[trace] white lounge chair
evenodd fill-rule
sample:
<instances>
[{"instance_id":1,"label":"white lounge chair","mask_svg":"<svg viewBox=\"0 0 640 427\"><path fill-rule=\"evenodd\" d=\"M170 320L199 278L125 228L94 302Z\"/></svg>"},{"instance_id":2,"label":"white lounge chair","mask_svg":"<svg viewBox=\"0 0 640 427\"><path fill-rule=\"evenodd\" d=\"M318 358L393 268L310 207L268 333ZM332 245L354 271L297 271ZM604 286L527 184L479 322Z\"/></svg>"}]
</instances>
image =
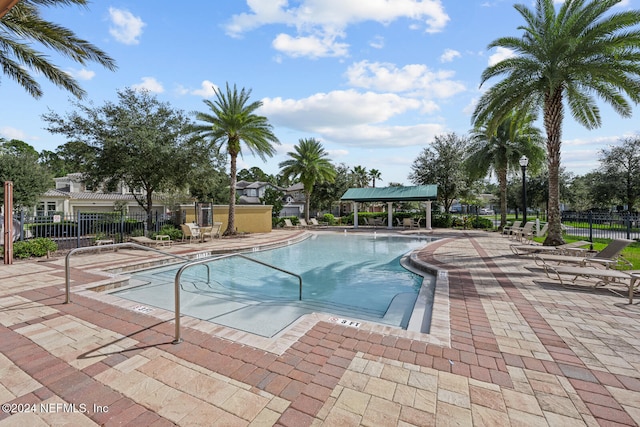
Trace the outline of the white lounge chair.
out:
<instances>
[{"instance_id":1,"label":"white lounge chair","mask_svg":"<svg viewBox=\"0 0 640 427\"><path fill-rule=\"evenodd\" d=\"M607 268L614 268L619 264L633 266L629 261L620 256L621 251L634 241L633 240L619 239L613 239L602 251L591 257L572 256L564 255L542 254L533 254L537 264L543 266L549 263L554 262L558 264L577 264L582 267L586 266L601 265Z\"/></svg>"},{"instance_id":2,"label":"white lounge chair","mask_svg":"<svg viewBox=\"0 0 640 427\"><path fill-rule=\"evenodd\" d=\"M530 221L526 223L523 227L513 228L511 234L513 238L522 242L526 240L532 242L534 234L533 228L535 223Z\"/></svg>"},{"instance_id":3,"label":"white lounge chair","mask_svg":"<svg viewBox=\"0 0 640 427\"><path fill-rule=\"evenodd\" d=\"M284 228L295 229L299 228L299 226L295 225L295 226L293 225L290 219L286 218L284 220L285 225Z\"/></svg>"},{"instance_id":4,"label":"white lounge chair","mask_svg":"<svg viewBox=\"0 0 640 427\"><path fill-rule=\"evenodd\" d=\"M520 228L522 221L517 220L519 221L514 221L512 225L508 225L503 228L502 235L510 236L512 234L512 230L515 229Z\"/></svg>"},{"instance_id":5,"label":"white lounge chair","mask_svg":"<svg viewBox=\"0 0 640 427\"><path fill-rule=\"evenodd\" d=\"M587 241L576 241L557 246L548 246L528 244L524 245L520 244L514 244L509 247L515 255L529 255L539 253L545 254L568 255L572 252L574 252L570 254L576 256L583 255L588 249L577 250L584 246L590 245L591 243Z\"/></svg>"},{"instance_id":6,"label":"white lounge chair","mask_svg":"<svg viewBox=\"0 0 640 427\"><path fill-rule=\"evenodd\" d=\"M638 286L636 283L640 277L639 272L628 272L616 270L587 267L565 266L564 265L556 266L545 265L545 272L549 278L559 281L562 286L577 286L576 282L579 278L588 279L596 279L598 281L587 283L594 288L605 287L614 284L625 286L628 292L629 305L633 303L633 293L638 291ZM568 279L562 276L569 276L573 279Z\"/></svg>"}]
</instances>

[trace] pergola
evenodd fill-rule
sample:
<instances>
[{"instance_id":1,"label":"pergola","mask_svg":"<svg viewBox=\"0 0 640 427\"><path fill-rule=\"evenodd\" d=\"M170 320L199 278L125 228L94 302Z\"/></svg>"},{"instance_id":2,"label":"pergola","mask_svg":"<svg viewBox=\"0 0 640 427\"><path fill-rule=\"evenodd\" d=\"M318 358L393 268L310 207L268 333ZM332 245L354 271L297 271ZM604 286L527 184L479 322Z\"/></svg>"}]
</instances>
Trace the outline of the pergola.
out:
<instances>
[{"instance_id":1,"label":"pergola","mask_svg":"<svg viewBox=\"0 0 640 427\"><path fill-rule=\"evenodd\" d=\"M437 185L424 185L419 186L372 188L351 188L346 191L340 200L346 202L354 202L354 227L358 228L358 203L367 202L387 202L388 206L387 228L393 228L392 205L393 202L401 202L422 201L426 202L426 226L427 230L431 230L431 204L437 197Z\"/></svg>"}]
</instances>

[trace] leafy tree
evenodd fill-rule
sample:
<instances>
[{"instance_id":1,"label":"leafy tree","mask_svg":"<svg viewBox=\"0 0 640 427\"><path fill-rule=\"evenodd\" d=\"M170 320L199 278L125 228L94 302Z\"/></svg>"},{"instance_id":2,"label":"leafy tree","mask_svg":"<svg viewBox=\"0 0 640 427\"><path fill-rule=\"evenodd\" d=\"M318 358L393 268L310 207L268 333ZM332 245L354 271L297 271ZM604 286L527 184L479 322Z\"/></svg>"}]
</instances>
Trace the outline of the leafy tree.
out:
<instances>
[{"instance_id":1,"label":"leafy tree","mask_svg":"<svg viewBox=\"0 0 640 427\"><path fill-rule=\"evenodd\" d=\"M242 152L241 142L253 154L258 156L265 161L276 153L272 143L279 144L266 117L255 114L256 110L262 106L262 101L249 102L251 90L242 89L239 93L235 85L231 88L227 82L225 93L220 89L216 90L216 101L204 100L205 104L210 108L211 112L196 112L196 119L207 124L196 125L196 132L201 135L209 142L212 149L218 149L223 146L230 159L230 176L228 225L223 235L227 236L236 234L235 223L236 186L237 178L237 157Z\"/></svg>"},{"instance_id":2,"label":"leafy tree","mask_svg":"<svg viewBox=\"0 0 640 427\"><path fill-rule=\"evenodd\" d=\"M482 95L473 114L474 120L481 123L489 122L490 128L495 129L499 123L513 111L531 111L542 109L547 139L546 144L549 175L549 232L544 244L555 245L563 243L561 224L559 179L562 125L565 100L574 119L589 129L599 127L601 123L600 111L595 101L594 94L607 102L623 117L630 117L633 109L627 99L637 103L640 99L640 32L636 27L640 20L640 11L632 10L608 13L621 0L565 0L556 11L554 0L537 0L535 11L520 3L514 6L525 21L522 37L502 37L489 44L489 48L500 47L515 51L515 56L503 60L485 69L481 77L481 85L493 77L506 76Z\"/></svg>"},{"instance_id":3,"label":"leafy tree","mask_svg":"<svg viewBox=\"0 0 640 427\"><path fill-rule=\"evenodd\" d=\"M372 181L372 187L375 188L376 186L376 180L381 180L381 173L379 170L375 169L371 169L368 173L369 177Z\"/></svg>"},{"instance_id":4,"label":"leafy tree","mask_svg":"<svg viewBox=\"0 0 640 427\"><path fill-rule=\"evenodd\" d=\"M272 187L267 187L262 198L260 200L263 204L272 206L272 217L278 217L284 206L283 197L282 192Z\"/></svg>"},{"instance_id":5,"label":"leafy tree","mask_svg":"<svg viewBox=\"0 0 640 427\"><path fill-rule=\"evenodd\" d=\"M608 177L607 181L613 184L615 191L622 202L627 205L629 211L633 211L640 196L640 137L636 136L631 138L626 138L622 140L622 145L601 150L600 154L601 170Z\"/></svg>"},{"instance_id":6,"label":"leafy tree","mask_svg":"<svg viewBox=\"0 0 640 427\"><path fill-rule=\"evenodd\" d=\"M468 184L468 178L464 165L464 158L469 142L467 138L461 137L453 133L436 136L434 140L429 147L425 148L411 166L412 171L408 178L416 185L430 185L434 184L438 186L438 199L444 207L446 212L450 210L453 200L465 191Z\"/></svg>"},{"instance_id":7,"label":"leafy tree","mask_svg":"<svg viewBox=\"0 0 640 427\"><path fill-rule=\"evenodd\" d=\"M58 147L55 152L44 150L40 153L40 162L45 166L53 173L55 177L59 177L64 176L70 173L81 173L85 172L85 165L92 165L96 155L96 148L88 145L80 141L70 141Z\"/></svg>"},{"instance_id":8,"label":"leafy tree","mask_svg":"<svg viewBox=\"0 0 640 427\"><path fill-rule=\"evenodd\" d=\"M263 171L258 167L252 167L249 169L244 169L240 170L237 174L237 180L244 180L250 182L268 182L274 184L276 180L273 176L268 174Z\"/></svg>"},{"instance_id":9,"label":"leafy tree","mask_svg":"<svg viewBox=\"0 0 640 427\"><path fill-rule=\"evenodd\" d=\"M342 163L334 166L335 172L336 172L334 180L332 182L326 181L316 183L313 189L310 202L311 204L311 211L315 209L320 210L331 210L332 204L340 199L345 192L350 188L351 181L350 174L350 169L346 164Z\"/></svg>"},{"instance_id":10,"label":"leafy tree","mask_svg":"<svg viewBox=\"0 0 640 427\"><path fill-rule=\"evenodd\" d=\"M500 206L501 215L499 229L503 228L506 224L507 204L507 175L509 171L516 171L520 169L519 160L523 154L529 158L529 171L538 170L544 158L544 149L542 145L542 139L540 130L534 126L535 117L531 114L518 114L513 112L492 131L486 126L479 126L473 133L468 157L465 161L465 166L472 176L484 179L491 170L495 171L499 186Z\"/></svg>"},{"instance_id":11,"label":"leafy tree","mask_svg":"<svg viewBox=\"0 0 640 427\"><path fill-rule=\"evenodd\" d=\"M290 177L298 180L303 184L305 195L305 217L308 222L309 219L311 194L316 183L325 182L332 182L336 175L336 171L328 158L328 154L324 149L320 142L313 138L300 139L298 144L294 148L295 152L291 152L287 153L289 159L284 161L279 164L283 176Z\"/></svg>"},{"instance_id":12,"label":"leafy tree","mask_svg":"<svg viewBox=\"0 0 640 427\"><path fill-rule=\"evenodd\" d=\"M90 61L96 62L113 72L116 68L115 61L104 52L87 41L79 38L69 29L45 20L41 16L39 8L43 6L57 6L73 4L85 6L89 3L85 0L22 0L16 4L0 21L0 63L5 75L14 80L36 99L42 97L42 89L30 72L44 76L57 86L67 90L78 98L84 97L85 92L71 75L53 64L46 55L33 48L34 43L38 43L84 66Z\"/></svg>"},{"instance_id":13,"label":"leafy tree","mask_svg":"<svg viewBox=\"0 0 640 427\"><path fill-rule=\"evenodd\" d=\"M358 165L353 168L352 173L352 180L355 187L359 188L363 188L368 186L369 180L369 173L365 167Z\"/></svg>"},{"instance_id":14,"label":"leafy tree","mask_svg":"<svg viewBox=\"0 0 640 427\"><path fill-rule=\"evenodd\" d=\"M30 210L36 203L38 199L45 191L51 187L53 183L52 178L47 169L38 163L38 154L36 150L28 144L18 140L7 141L0 138L0 182L13 181L13 195L14 207L23 210ZM0 203L4 203L4 185L0 189Z\"/></svg>"},{"instance_id":15,"label":"leafy tree","mask_svg":"<svg viewBox=\"0 0 640 427\"><path fill-rule=\"evenodd\" d=\"M74 103L77 110L62 116L52 111L42 116L50 132L64 135L89 147L95 151L95 157L85 156L84 174L87 181L97 187L103 184L110 192L123 182L148 216L148 228L152 226L153 195L157 192L165 192L185 187L191 171L199 168L201 162L209 159L196 151L198 146L192 138L193 124L182 111L173 109L147 92L137 92L129 87L117 92L119 103L107 102L104 106L95 107ZM137 193L136 189L143 189L142 195Z\"/></svg>"}]
</instances>

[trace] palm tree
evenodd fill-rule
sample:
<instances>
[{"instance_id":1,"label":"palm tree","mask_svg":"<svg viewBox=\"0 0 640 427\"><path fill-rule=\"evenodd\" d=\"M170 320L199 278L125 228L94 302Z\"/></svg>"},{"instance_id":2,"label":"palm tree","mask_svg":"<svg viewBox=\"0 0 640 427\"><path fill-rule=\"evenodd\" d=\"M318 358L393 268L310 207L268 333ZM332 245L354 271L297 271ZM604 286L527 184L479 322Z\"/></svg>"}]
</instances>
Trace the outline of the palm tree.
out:
<instances>
[{"instance_id":1,"label":"palm tree","mask_svg":"<svg viewBox=\"0 0 640 427\"><path fill-rule=\"evenodd\" d=\"M371 169L368 173L369 178L372 180L372 187L375 188L376 184L376 180L381 180L381 173L379 170L375 169Z\"/></svg>"},{"instance_id":2,"label":"palm tree","mask_svg":"<svg viewBox=\"0 0 640 427\"><path fill-rule=\"evenodd\" d=\"M0 65L5 75L14 80L35 98L40 98L43 93L41 87L30 73L40 74L59 87L67 90L80 99L86 94L79 84L69 73L65 72L52 63L45 55L33 48L33 43L37 42L78 63L83 65L92 60L112 71L116 69L115 61L104 52L87 41L77 37L71 30L45 20L40 15L38 6L52 6L74 4L86 6L88 0L22 0L13 6L0 20Z\"/></svg>"},{"instance_id":3,"label":"palm tree","mask_svg":"<svg viewBox=\"0 0 640 427\"><path fill-rule=\"evenodd\" d=\"M481 77L481 85L493 77L505 75L504 79L487 90L479 100L473 115L474 122L488 123L491 132L513 111L533 111L541 108L547 138L546 143L549 178L549 232L544 244L555 245L563 243L559 202L559 177L562 121L564 116L564 100L576 121L590 129L601 126L601 118L594 94L606 101L623 117L629 117L633 110L627 98L637 104L640 100L640 31L635 27L640 21L640 11L631 10L608 13L621 0L565 0L556 12L553 0L537 0L535 11L522 4L514 5L527 24L520 27L524 32L523 37L503 37L492 42L488 48L501 47L512 50L515 55L485 69Z\"/></svg>"},{"instance_id":4,"label":"palm tree","mask_svg":"<svg viewBox=\"0 0 640 427\"><path fill-rule=\"evenodd\" d=\"M235 84L232 89L227 82L225 92L217 88L215 92L216 97L215 101L203 100L210 109L211 113L195 112L196 119L207 124L195 126L196 132L209 141L214 150L225 149L230 159L230 177L228 225L223 235L227 236L236 234L235 221L236 185L237 177L237 158L241 151L241 141L251 153L258 156L264 161L276 153L272 143L280 144L272 129L266 117L255 114L256 110L262 106L262 101L249 102L251 90L242 89L239 93Z\"/></svg>"},{"instance_id":5,"label":"palm tree","mask_svg":"<svg viewBox=\"0 0 640 427\"><path fill-rule=\"evenodd\" d=\"M352 173L355 186L359 188L363 188L368 186L369 180L369 173L366 168L358 165L353 168Z\"/></svg>"},{"instance_id":6,"label":"palm tree","mask_svg":"<svg viewBox=\"0 0 640 427\"><path fill-rule=\"evenodd\" d=\"M315 183L331 182L335 179L336 171L328 158L328 154L324 149L321 143L312 137L308 139L300 139L299 144L294 147L295 151L286 154L291 158L280 163L281 175L287 178L298 179L303 185L305 196L305 219L309 222L310 202L311 194Z\"/></svg>"},{"instance_id":7,"label":"palm tree","mask_svg":"<svg viewBox=\"0 0 640 427\"><path fill-rule=\"evenodd\" d=\"M522 155L526 155L529 159L530 170L536 170L543 161L545 153L540 129L534 126L535 116L531 114L519 114L513 113L502 121L494 131L490 132L486 126L477 127L473 132L468 156L465 161L467 169L475 177L484 178L491 170L495 171L499 186L501 215L499 229L501 230L506 224L507 198L507 175L509 171L517 171L519 167L518 161Z\"/></svg>"}]
</instances>

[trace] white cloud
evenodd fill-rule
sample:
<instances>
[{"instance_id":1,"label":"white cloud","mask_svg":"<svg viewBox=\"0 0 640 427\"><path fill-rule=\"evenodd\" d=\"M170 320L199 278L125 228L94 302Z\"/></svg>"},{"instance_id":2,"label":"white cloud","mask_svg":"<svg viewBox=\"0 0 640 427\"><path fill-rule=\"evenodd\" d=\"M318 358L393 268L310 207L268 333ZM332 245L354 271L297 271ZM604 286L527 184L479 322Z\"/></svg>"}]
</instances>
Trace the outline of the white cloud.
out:
<instances>
[{"instance_id":1,"label":"white cloud","mask_svg":"<svg viewBox=\"0 0 640 427\"><path fill-rule=\"evenodd\" d=\"M380 94L369 92L362 93L354 90L319 93L304 99L267 98L262 100L263 104L260 110L275 125L289 128L318 136L322 139L348 146L377 147L391 147L421 145L444 130L440 124L421 124L413 126L390 125L385 123L404 113L419 110L425 106L421 100L406 98L390 93Z\"/></svg>"},{"instance_id":2,"label":"white cloud","mask_svg":"<svg viewBox=\"0 0 640 427\"><path fill-rule=\"evenodd\" d=\"M488 64L489 66L493 66L501 61L515 56L515 53L510 49L502 47L497 47L496 52L489 57Z\"/></svg>"},{"instance_id":3,"label":"white cloud","mask_svg":"<svg viewBox=\"0 0 640 427\"><path fill-rule=\"evenodd\" d=\"M335 57L346 56L348 51L348 45L344 43L340 43L336 42L335 37L329 37L319 38L315 36L300 37L293 37L284 33L279 35L273 40L272 45L276 50L292 57L299 57L304 56L313 58L326 57Z\"/></svg>"},{"instance_id":4,"label":"white cloud","mask_svg":"<svg viewBox=\"0 0 640 427\"><path fill-rule=\"evenodd\" d=\"M163 93L164 89L163 85L153 77L143 77L141 83L135 84L131 86L134 90L145 90L154 93Z\"/></svg>"},{"instance_id":5,"label":"white cloud","mask_svg":"<svg viewBox=\"0 0 640 427\"><path fill-rule=\"evenodd\" d=\"M442 55L440 57L440 62L452 62L455 58L460 57L461 57L461 53L458 51L451 49L446 49Z\"/></svg>"},{"instance_id":6,"label":"white cloud","mask_svg":"<svg viewBox=\"0 0 640 427\"><path fill-rule=\"evenodd\" d=\"M134 16L130 11L113 8L109 8L109 13L112 25L109 30L110 34L118 41L125 44L130 45L139 44L139 37L141 36L143 27L146 25L141 18Z\"/></svg>"},{"instance_id":7,"label":"white cloud","mask_svg":"<svg viewBox=\"0 0 640 427\"><path fill-rule=\"evenodd\" d=\"M413 26L417 20L425 27L425 32L440 32L450 20L439 0L371 0L364 1L358 0L302 0L290 6L288 0L246 0L250 12L234 15L226 27L228 35L235 37L264 25L280 24L295 28L297 34L280 34L273 44L274 48L284 47L283 52L290 53L301 56L307 52L313 57L324 56L317 53L323 51L320 47L331 46L324 52L333 52L331 56L346 55L348 44L335 43L336 37L345 37L345 30L351 25L369 21L377 22L385 25L400 19L411 19ZM310 41L316 44L315 49L309 48Z\"/></svg>"},{"instance_id":8,"label":"white cloud","mask_svg":"<svg viewBox=\"0 0 640 427\"><path fill-rule=\"evenodd\" d=\"M380 49L384 48L385 44L385 39L381 36L376 36L368 43L371 47L376 49Z\"/></svg>"},{"instance_id":9,"label":"white cloud","mask_svg":"<svg viewBox=\"0 0 640 427\"><path fill-rule=\"evenodd\" d=\"M374 90L401 93L412 93L429 98L448 98L466 89L462 83L452 80L454 71L432 71L424 64L410 64L400 68L393 64L365 61L352 64L346 72L348 82L351 86Z\"/></svg>"},{"instance_id":10,"label":"white cloud","mask_svg":"<svg viewBox=\"0 0 640 427\"><path fill-rule=\"evenodd\" d=\"M84 69L84 68L79 70L71 69L69 72L73 77L82 80L88 80L86 81L93 79L95 76L95 72L90 70Z\"/></svg>"},{"instance_id":11,"label":"white cloud","mask_svg":"<svg viewBox=\"0 0 640 427\"><path fill-rule=\"evenodd\" d=\"M201 87L202 88L190 91L191 94L201 96L204 98L209 98L214 97L217 89L218 91L218 86L208 80L204 80L201 84Z\"/></svg>"},{"instance_id":12,"label":"white cloud","mask_svg":"<svg viewBox=\"0 0 640 427\"><path fill-rule=\"evenodd\" d=\"M6 126L1 128L0 129L0 135L9 140L14 139L21 140L25 141L23 140L29 139L27 135L24 131L12 127Z\"/></svg>"}]
</instances>

